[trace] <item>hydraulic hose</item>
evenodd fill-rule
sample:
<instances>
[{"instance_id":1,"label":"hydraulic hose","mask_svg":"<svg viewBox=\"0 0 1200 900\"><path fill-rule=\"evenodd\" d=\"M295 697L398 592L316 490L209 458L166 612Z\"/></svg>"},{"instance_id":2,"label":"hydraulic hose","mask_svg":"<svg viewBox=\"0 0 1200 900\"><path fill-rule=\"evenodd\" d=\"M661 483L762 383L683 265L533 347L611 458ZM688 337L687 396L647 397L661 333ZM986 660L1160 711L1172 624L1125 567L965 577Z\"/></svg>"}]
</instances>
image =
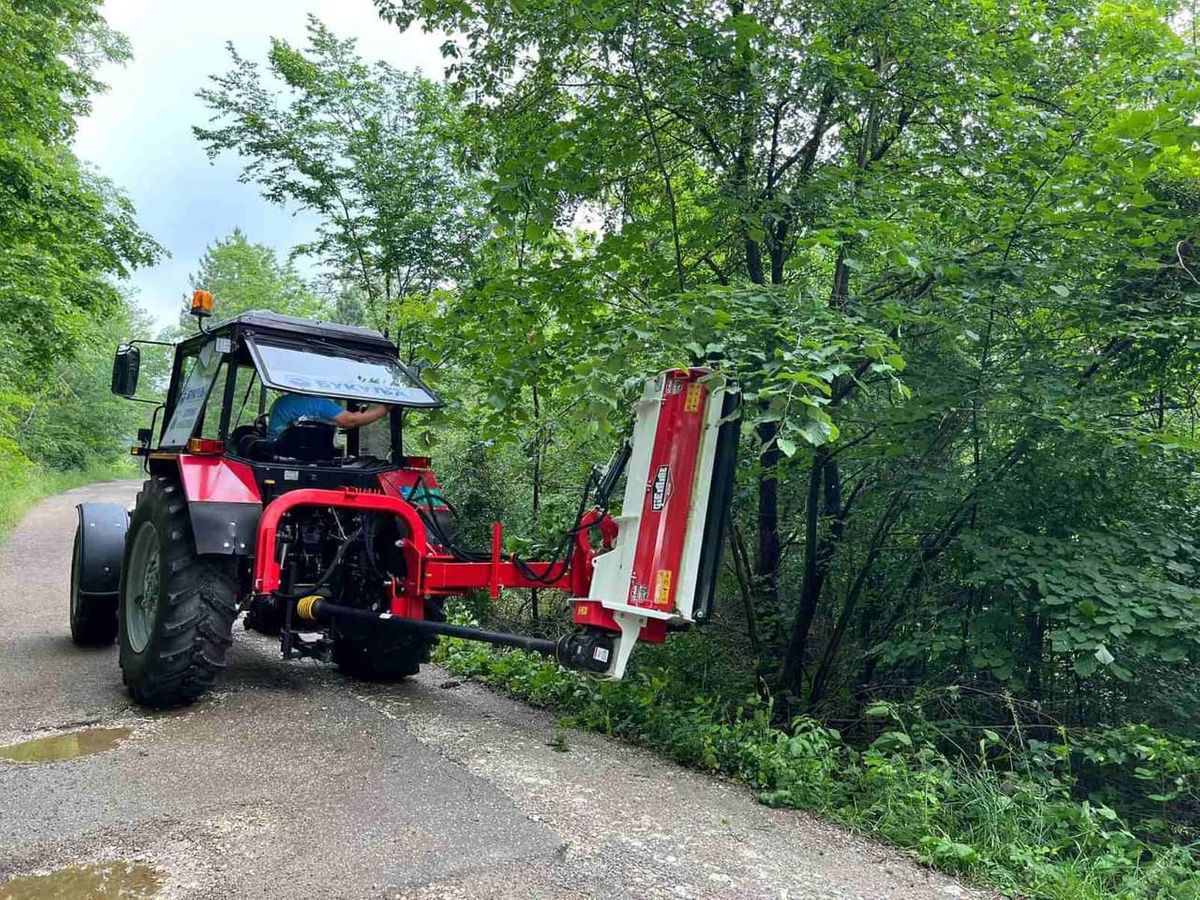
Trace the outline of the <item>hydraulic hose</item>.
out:
<instances>
[{"instance_id":1,"label":"hydraulic hose","mask_svg":"<svg viewBox=\"0 0 1200 900\"><path fill-rule=\"evenodd\" d=\"M287 599L297 599L306 594L311 594L316 590L323 587L330 581L340 565L347 549L363 532L363 526L353 531L338 548L332 561L313 585L309 586L298 592L289 592L277 591L277 596Z\"/></svg>"}]
</instances>

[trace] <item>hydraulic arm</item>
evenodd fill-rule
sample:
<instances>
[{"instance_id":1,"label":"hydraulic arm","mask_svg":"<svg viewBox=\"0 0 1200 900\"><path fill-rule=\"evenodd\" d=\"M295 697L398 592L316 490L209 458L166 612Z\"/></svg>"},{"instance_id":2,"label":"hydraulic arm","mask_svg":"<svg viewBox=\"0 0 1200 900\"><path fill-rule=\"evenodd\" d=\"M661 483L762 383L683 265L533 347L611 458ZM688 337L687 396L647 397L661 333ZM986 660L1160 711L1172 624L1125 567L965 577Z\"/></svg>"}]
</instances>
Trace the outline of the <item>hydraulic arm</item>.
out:
<instances>
[{"instance_id":1,"label":"hydraulic arm","mask_svg":"<svg viewBox=\"0 0 1200 900\"><path fill-rule=\"evenodd\" d=\"M404 563L402 576L390 578L390 605L384 612L349 606L316 589L300 599L293 611L299 619L329 624L343 619L370 623L372 627L457 636L544 653L563 664L612 679L621 679L636 641L663 642L669 629L705 619L710 612L732 484L738 432L738 395L722 376L706 369L672 370L647 381L637 403L634 430L605 467L593 473L594 506L581 505L574 527L567 532L554 559L537 563L502 552L502 528L495 522L490 551L471 552L458 549L437 521L404 496L354 489L296 489L283 494L263 508L254 563L254 591L260 595L280 594L283 575L275 540L282 517L303 506L392 514L402 523L404 537L396 542ZM552 588L570 593L576 632L557 642L426 620L426 600L484 589L497 598L502 588ZM620 515L610 516L607 505L623 474L626 479Z\"/></svg>"}]
</instances>

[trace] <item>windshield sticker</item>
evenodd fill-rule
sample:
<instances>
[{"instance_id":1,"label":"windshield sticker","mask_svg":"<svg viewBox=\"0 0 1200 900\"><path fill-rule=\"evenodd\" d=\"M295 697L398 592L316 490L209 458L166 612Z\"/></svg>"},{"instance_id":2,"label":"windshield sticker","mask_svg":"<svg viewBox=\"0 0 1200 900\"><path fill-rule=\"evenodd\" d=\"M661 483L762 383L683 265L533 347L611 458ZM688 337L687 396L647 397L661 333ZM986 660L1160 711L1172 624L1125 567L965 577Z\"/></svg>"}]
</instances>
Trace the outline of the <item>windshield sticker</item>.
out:
<instances>
[{"instance_id":1,"label":"windshield sticker","mask_svg":"<svg viewBox=\"0 0 1200 900\"><path fill-rule=\"evenodd\" d=\"M339 395L349 394L356 397L366 397L382 399L424 401L428 396L423 390L406 387L401 387L374 382L362 381L349 381L315 378L289 373L272 373L272 379L281 385L308 392L320 392Z\"/></svg>"},{"instance_id":2,"label":"windshield sticker","mask_svg":"<svg viewBox=\"0 0 1200 900\"><path fill-rule=\"evenodd\" d=\"M166 447L182 446L191 437L200 414L203 409L222 362L222 355L209 343L202 347L177 399L174 411L161 443Z\"/></svg>"}]
</instances>

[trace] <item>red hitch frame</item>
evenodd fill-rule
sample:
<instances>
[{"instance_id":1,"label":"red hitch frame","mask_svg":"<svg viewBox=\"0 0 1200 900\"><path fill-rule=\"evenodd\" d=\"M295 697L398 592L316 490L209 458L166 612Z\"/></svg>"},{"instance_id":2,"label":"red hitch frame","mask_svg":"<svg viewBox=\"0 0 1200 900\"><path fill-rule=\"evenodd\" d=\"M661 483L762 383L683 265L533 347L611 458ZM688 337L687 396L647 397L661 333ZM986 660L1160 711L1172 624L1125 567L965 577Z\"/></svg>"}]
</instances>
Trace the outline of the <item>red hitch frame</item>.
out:
<instances>
[{"instance_id":1,"label":"red hitch frame","mask_svg":"<svg viewBox=\"0 0 1200 900\"><path fill-rule=\"evenodd\" d=\"M586 531L593 527L600 529L605 547L610 547L617 530L610 517L593 509L583 519L570 568L561 563L531 562L519 564L514 556L502 556L502 525L494 522L491 560L486 562L463 561L435 550L429 543L426 526L417 509L405 499L391 495L348 489L298 489L283 494L267 505L260 518L253 576L255 594L272 594L280 588L282 575L276 546L279 522L286 513L301 506L328 507L392 514L401 520L408 531L400 545L406 568L404 579L393 579L391 613L409 618L422 618L425 597L458 595L484 588L495 599L503 588L549 588L569 591L577 595L585 595L590 584L593 551Z\"/></svg>"}]
</instances>

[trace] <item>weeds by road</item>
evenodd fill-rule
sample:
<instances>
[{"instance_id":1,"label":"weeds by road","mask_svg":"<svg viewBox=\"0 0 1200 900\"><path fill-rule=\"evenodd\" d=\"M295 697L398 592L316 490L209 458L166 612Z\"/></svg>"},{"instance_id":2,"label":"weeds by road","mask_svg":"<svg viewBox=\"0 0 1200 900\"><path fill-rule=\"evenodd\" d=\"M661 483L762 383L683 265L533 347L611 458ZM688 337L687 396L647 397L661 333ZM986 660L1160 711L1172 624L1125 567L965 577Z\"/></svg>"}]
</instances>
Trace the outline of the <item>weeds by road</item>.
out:
<instances>
[{"instance_id":1,"label":"weeds by road","mask_svg":"<svg viewBox=\"0 0 1200 900\"><path fill-rule=\"evenodd\" d=\"M568 723L652 747L682 764L730 776L750 786L764 804L815 811L844 825L875 835L915 853L924 862L1020 896L1070 900L1200 897L1200 862L1195 845L1185 846L1164 818L1131 821L1111 806L1080 796L1081 763L1097 755L1095 735L1087 746L1075 746L1065 733L1054 742L1029 740L1015 747L993 730L980 731L975 745L948 752L946 736L890 704L875 704L866 713L877 721L878 736L864 748L853 747L836 731L808 718L795 718L786 730L776 726L769 704L754 696L735 703L717 694L695 692L672 664L672 656L684 652L679 643L620 683L592 682L539 657L519 652L495 653L489 646L453 639L441 643L438 660L454 672L473 677L531 703L560 712ZM1200 757L1193 746L1145 753L1153 741L1149 735L1108 734L1108 744L1124 741L1128 764L1150 774L1157 765L1160 784L1179 782L1181 795L1155 794L1163 811L1172 799L1192 797L1200 784Z\"/></svg>"},{"instance_id":2,"label":"weeds by road","mask_svg":"<svg viewBox=\"0 0 1200 900\"><path fill-rule=\"evenodd\" d=\"M82 469L55 471L33 466L22 466L4 473L0 478L0 545L6 539L13 526L18 523L33 504L44 497L87 484L110 480L137 477L137 472L130 464L101 464Z\"/></svg>"}]
</instances>

